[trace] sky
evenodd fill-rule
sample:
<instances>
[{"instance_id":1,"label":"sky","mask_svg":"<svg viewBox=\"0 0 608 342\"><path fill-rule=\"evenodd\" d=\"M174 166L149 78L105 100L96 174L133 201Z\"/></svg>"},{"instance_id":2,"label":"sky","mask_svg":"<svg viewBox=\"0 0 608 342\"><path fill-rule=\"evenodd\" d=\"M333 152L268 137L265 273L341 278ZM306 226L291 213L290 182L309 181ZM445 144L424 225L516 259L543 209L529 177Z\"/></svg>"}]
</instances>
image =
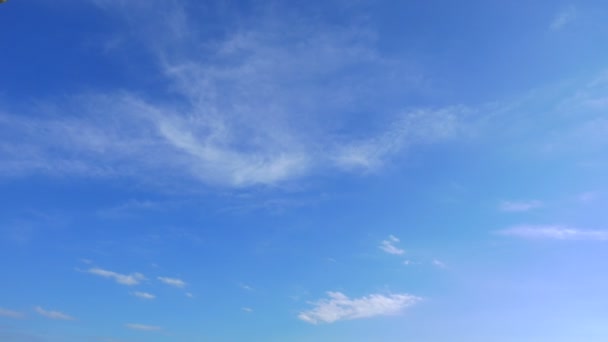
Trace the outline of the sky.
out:
<instances>
[{"instance_id":1,"label":"sky","mask_svg":"<svg viewBox=\"0 0 608 342\"><path fill-rule=\"evenodd\" d=\"M604 341L608 340L608 217L608 47L608 4L604 1L485 1L477 0L347 1L9 0L0 5L0 340L19 342L121 342L154 341L273 342L444 342L527 342Z\"/></svg>"}]
</instances>

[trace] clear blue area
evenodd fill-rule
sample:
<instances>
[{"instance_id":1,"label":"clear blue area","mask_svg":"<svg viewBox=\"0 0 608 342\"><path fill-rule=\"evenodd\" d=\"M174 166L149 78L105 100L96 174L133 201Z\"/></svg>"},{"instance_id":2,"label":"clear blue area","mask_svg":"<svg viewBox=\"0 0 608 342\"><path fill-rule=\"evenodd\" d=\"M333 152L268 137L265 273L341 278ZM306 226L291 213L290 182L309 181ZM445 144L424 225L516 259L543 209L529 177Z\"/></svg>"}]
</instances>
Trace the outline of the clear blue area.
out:
<instances>
[{"instance_id":1,"label":"clear blue area","mask_svg":"<svg viewBox=\"0 0 608 342\"><path fill-rule=\"evenodd\" d=\"M326 1L247 1L9 0L0 9L0 341L83 341L444 342L559 342L608 340L608 220L604 214L608 199L608 4L603 1Z\"/></svg>"}]
</instances>

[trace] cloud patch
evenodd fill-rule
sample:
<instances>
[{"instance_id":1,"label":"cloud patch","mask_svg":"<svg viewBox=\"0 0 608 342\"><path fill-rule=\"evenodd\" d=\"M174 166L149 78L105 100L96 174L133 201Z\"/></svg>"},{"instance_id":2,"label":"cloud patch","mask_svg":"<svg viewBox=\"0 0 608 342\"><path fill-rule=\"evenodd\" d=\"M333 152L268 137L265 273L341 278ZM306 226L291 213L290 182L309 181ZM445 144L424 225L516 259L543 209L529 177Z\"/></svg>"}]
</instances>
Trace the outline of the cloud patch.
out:
<instances>
[{"instance_id":1,"label":"cloud patch","mask_svg":"<svg viewBox=\"0 0 608 342\"><path fill-rule=\"evenodd\" d=\"M75 320L75 318L71 316L61 312L57 311L49 311L44 309L39 306L34 308L35 311L42 316L52 319L57 320Z\"/></svg>"},{"instance_id":2,"label":"cloud patch","mask_svg":"<svg viewBox=\"0 0 608 342\"><path fill-rule=\"evenodd\" d=\"M20 319L25 317L25 314L21 312L11 310L2 308L0 308L0 317L4 317L11 318Z\"/></svg>"},{"instance_id":3,"label":"cloud patch","mask_svg":"<svg viewBox=\"0 0 608 342\"><path fill-rule=\"evenodd\" d=\"M167 285L173 286L178 288L182 288L186 286L187 284L186 282L182 280L177 278L163 277L157 277L158 280L163 283Z\"/></svg>"},{"instance_id":4,"label":"cloud patch","mask_svg":"<svg viewBox=\"0 0 608 342\"><path fill-rule=\"evenodd\" d=\"M132 286L140 284L144 280L146 279L144 275L140 273L122 274L115 272L99 268L92 268L86 271L91 274L92 274L106 278L113 279L116 283L124 285Z\"/></svg>"},{"instance_id":5,"label":"cloud patch","mask_svg":"<svg viewBox=\"0 0 608 342\"><path fill-rule=\"evenodd\" d=\"M604 230L590 230L558 225L520 225L498 231L498 234L506 236L528 239L569 240L585 240L604 241L608 240L608 231Z\"/></svg>"},{"instance_id":6,"label":"cloud patch","mask_svg":"<svg viewBox=\"0 0 608 342\"><path fill-rule=\"evenodd\" d=\"M397 314L403 310L421 301L420 297L407 294L393 294L389 295L373 294L359 298L352 299L340 292L327 292L328 298L319 300L315 302L311 302L313 309L301 312L297 317L301 320L312 324L325 323L331 323L342 320L349 320L373 317L375 316L392 315Z\"/></svg>"},{"instance_id":7,"label":"cloud patch","mask_svg":"<svg viewBox=\"0 0 608 342\"><path fill-rule=\"evenodd\" d=\"M134 296L142 299L151 300L156 298L157 297L153 294L152 294L145 292L134 292L133 295Z\"/></svg>"},{"instance_id":8,"label":"cloud patch","mask_svg":"<svg viewBox=\"0 0 608 342\"><path fill-rule=\"evenodd\" d=\"M554 18L550 25L550 29L555 31L560 30L570 24L576 19L577 15L577 11L575 7L571 6L563 9L558 12Z\"/></svg>"},{"instance_id":9,"label":"cloud patch","mask_svg":"<svg viewBox=\"0 0 608 342\"><path fill-rule=\"evenodd\" d=\"M392 235L389 235L388 239L382 241L379 247L380 249L389 254L397 255L401 255L405 253L406 252L402 249L397 247L396 244L400 242L400 239Z\"/></svg>"},{"instance_id":10,"label":"cloud patch","mask_svg":"<svg viewBox=\"0 0 608 342\"><path fill-rule=\"evenodd\" d=\"M544 206L544 202L537 200L529 200L527 201L504 201L500 203L499 209L504 212L524 212L529 211L540 208Z\"/></svg>"},{"instance_id":11,"label":"cloud patch","mask_svg":"<svg viewBox=\"0 0 608 342\"><path fill-rule=\"evenodd\" d=\"M159 326L147 325L135 323L128 323L124 326L128 328L128 329L142 331L159 331L163 329Z\"/></svg>"},{"instance_id":12,"label":"cloud patch","mask_svg":"<svg viewBox=\"0 0 608 342\"><path fill-rule=\"evenodd\" d=\"M125 177L156 184L195 182L237 188L285 183L319 172L364 172L377 169L416 145L442 142L459 136L462 131L464 110L460 107L432 108L411 108L409 102L395 103L407 93L415 94L427 80L413 63L384 56L377 47L377 34L363 25L340 27L323 23L314 18L284 18L276 12L258 21L273 24L226 26L226 35L212 41L202 36L196 22L205 22L204 13L190 13L174 2L154 1L131 4L121 1L94 0L101 7L125 20L125 36L138 40L137 45L156 62L155 78L162 82L161 91L174 100L156 100L157 96L144 96L146 89L134 89L116 93L95 93L75 96L67 101L48 101L31 113L28 104L10 114L0 114L0 176L22 177L32 173L89 177ZM268 6L268 13L275 11L274 6ZM392 103L382 107L378 103Z\"/></svg>"}]
</instances>

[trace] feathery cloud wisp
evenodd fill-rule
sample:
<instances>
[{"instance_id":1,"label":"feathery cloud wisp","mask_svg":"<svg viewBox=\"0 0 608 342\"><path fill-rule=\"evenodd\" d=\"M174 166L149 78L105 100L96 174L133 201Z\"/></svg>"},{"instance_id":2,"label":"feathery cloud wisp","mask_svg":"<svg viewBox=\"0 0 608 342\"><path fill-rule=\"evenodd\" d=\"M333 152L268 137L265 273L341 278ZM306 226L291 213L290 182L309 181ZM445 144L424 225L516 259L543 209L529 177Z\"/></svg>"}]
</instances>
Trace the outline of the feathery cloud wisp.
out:
<instances>
[{"instance_id":1,"label":"feathery cloud wisp","mask_svg":"<svg viewBox=\"0 0 608 342\"><path fill-rule=\"evenodd\" d=\"M155 295L145 292L134 292L133 295L139 298L149 300L155 299L156 297Z\"/></svg>"},{"instance_id":2,"label":"feathery cloud wisp","mask_svg":"<svg viewBox=\"0 0 608 342\"><path fill-rule=\"evenodd\" d=\"M566 240L589 240L604 241L608 240L608 231L602 230L589 230L581 229L558 225L520 225L498 231L500 235L510 236L528 239L543 239Z\"/></svg>"},{"instance_id":3,"label":"feathery cloud wisp","mask_svg":"<svg viewBox=\"0 0 608 342\"><path fill-rule=\"evenodd\" d=\"M158 331L163 329L159 326L146 325L142 324L132 323L128 323L124 325L126 327L133 330L146 331Z\"/></svg>"},{"instance_id":4,"label":"feathery cloud wisp","mask_svg":"<svg viewBox=\"0 0 608 342\"><path fill-rule=\"evenodd\" d=\"M90 268L87 272L101 277L108 278L115 280L117 283L130 286L137 285L142 281L146 279L144 275L140 273L134 273L126 275L111 271L98 268Z\"/></svg>"},{"instance_id":5,"label":"feathery cloud wisp","mask_svg":"<svg viewBox=\"0 0 608 342\"><path fill-rule=\"evenodd\" d=\"M16 318L17 319L22 318L26 317L24 316L26 315L21 312L11 310L2 308L0 308L0 317Z\"/></svg>"},{"instance_id":6,"label":"feathery cloud wisp","mask_svg":"<svg viewBox=\"0 0 608 342\"><path fill-rule=\"evenodd\" d=\"M321 171L363 172L378 169L405 150L417 145L444 141L458 136L464 123L462 107L404 110L409 103L384 107L378 105L389 93L401 96L405 88L415 93L424 78L408 63L383 56L376 46L374 33L360 25L338 29L315 22L286 21L268 17L274 25L236 28L222 40L207 42L197 35L197 30L189 27L192 17L177 4L164 2L130 4L124 0L118 5L105 0L94 0L103 8L120 17L129 17L129 27L158 65L157 76L178 100L161 102L142 97L139 89L130 92L77 96L66 103L45 103L43 110L62 112L61 118L23 113L0 116L0 162L3 166L0 176L21 176L29 173L74 174L85 177L131 177L140 181L164 184L170 179L174 182L197 182L233 187L277 184L294 180ZM359 124L353 125L347 114L355 110L383 117L383 125L370 130Z\"/></svg>"},{"instance_id":7,"label":"feathery cloud wisp","mask_svg":"<svg viewBox=\"0 0 608 342\"><path fill-rule=\"evenodd\" d=\"M48 318L58 320L74 320L76 319L71 316L66 314L58 311L47 311L39 306L35 308L36 312L41 315Z\"/></svg>"},{"instance_id":8,"label":"feathery cloud wisp","mask_svg":"<svg viewBox=\"0 0 608 342\"><path fill-rule=\"evenodd\" d=\"M543 207L544 203L538 200L530 200L528 201L504 201L500 204L499 209L505 212L524 212Z\"/></svg>"},{"instance_id":9,"label":"feathery cloud wisp","mask_svg":"<svg viewBox=\"0 0 608 342\"><path fill-rule=\"evenodd\" d=\"M405 309L419 302L422 298L407 294L395 294L389 295L373 294L359 298L351 299L345 295L339 292L327 292L329 298L313 302L314 308L310 310L302 312L298 315L299 319L312 324L323 323L332 323L341 320L348 320L378 316L396 314Z\"/></svg>"},{"instance_id":10,"label":"feathery cloud wisp","mask_svg":"<svg viewBox=\"0 0 608 342\"><path fill-rule=\"evenodd\" d=\"M387 240L383 240L380 245L379 248L386 252L386 253L396 255L401 255L405 253L405 251L395 246L395 244L400 242L400 240L396 237L390 234Z\"/></svg>"},{"instance_id":11,"label":"feathery cloud wisp","mask_svg":"<svg viewBox=\"0 0 608 342\"><path fill-rule=\"evenodd\" d=\"M185 286L188 284L182 280L177 278L161 277L157 277L158 280L163 283L168 285L180 288L186 287Z\"/></svg>"},{"instance_id":12,"label":"feathery cloud wisp","mask_svg":"<svg viewBox=\"0 0 608 342\"><path fill-rule=\"evenodd\" d=\"M577 15L577 11L575 7L571 6L563 9L558 12L551 23L550 28L556 31L561 29L575 20Z\"/></svg>"}]
</instances>

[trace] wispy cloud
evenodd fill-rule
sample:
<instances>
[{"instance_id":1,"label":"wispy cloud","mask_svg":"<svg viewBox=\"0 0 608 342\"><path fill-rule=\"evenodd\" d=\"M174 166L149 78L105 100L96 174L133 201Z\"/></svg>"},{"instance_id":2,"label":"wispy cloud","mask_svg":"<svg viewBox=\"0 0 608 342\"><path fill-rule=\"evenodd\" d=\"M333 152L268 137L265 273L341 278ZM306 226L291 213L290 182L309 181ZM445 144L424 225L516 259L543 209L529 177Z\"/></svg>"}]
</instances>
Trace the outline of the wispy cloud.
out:
<instances>
[{"instance_id":1,"label":"wispy cloud","mask_svg":"<svg viewBox=\"0 0 608 342\"><path fill-rule=\"evenodd\" d=\"M35 307L35 311L39 314L43 316L51 319L60 320L75 320L75 318L71 316L61 312L57 311L48 311L38 306L39 307Z\"/></svg>"},{"instance_id":2,"label":"wispy cloud","mask_svg":"<svg viewBox=\"0 0 608 342\"><path fill-rule=\"evenodd\" d=\"M157 277L158 280L163 283L168 285L176 287L181 288L185 287L187 284L186 282L182 280L177 278L161 277Z\"/></svg>"},{"instance_id":3,"label":"wispy cloud","mask_svg":"<svg viewBox=\"0 0 608 342\"><path fill-rule=\"evenodd\" d=\"M460 136L466 110L459 107L403 110L410 104L379 106L390 94L401 96L405 90L415 93L425 81L416 68L406 62L382 56L376 46L376 34L362 25L340 28L328 27L311 19L285 20L270 14L267 25L233 27L223 40L204 41L190 25L192 17L177 4L157 1L132 4L96 0L98 4L112 13L121 12L128 18L127 25L158 63L157 76L176 101L155 101L139 95L141 91L77 96L63 103L51 102L36 108L37 112L58 113L62 115L0 115L0 159L2 175L19 176L31 173L58 175L74 174L86 177L131 177L143 182L167 183L196 182L234 187L281 184L322 171L358 172L376 170L402 152L417 145L444 141ZM354 126L350 115L353 111L373 113ZM383 122L370 130L365 122Z\"/></svg>"},{"instance_id":4,"label":"wispy cloud","mask_svg":"<svg viewBox=\"0 0 608 342\"><path fill-rule=\"evenodd\" d=\"M139 284L146 279L144 275L140 273L122 274L115 272L99 268L92 268L87 271L88 273L103 277L112 279L118 283L124 285L132 286Z\"/></svg>"},{"instance_id":5,"label":"wispy cloud","mask_svg":"<svg viewBox=\"0 0 608 342\"><path fill-rule=\"evenodd\" d=\"M315 308L299 313L298 318L309 323L315 324L320 323L332 323L341 320L347 320L365 318L383 315L389 315L396 314L409 307L419 302L422 298L407 294L393 294L389 295L373 294L359 298L351 299L345 295L339 292L327 292L329 299L323 299L311 303Z\"/></svg>"},{"instance_id":6,"label":"wispy cloud","mask_svg":"<svg viewBox=\"0 0 608 342\"><path fill-rule=\"evenodd\" d=\"M246 284L242 283L240 283L239 286L241 289L248 291L254 291L254 289L250 286Z\"/></svg>"},{"instance_id":7,"label":"wispy cloud","mask_svg":"<svg viewBox=\"0 0 608 342\"><path fill-rule=\"evenodd\" d=\"M156 297L155 295L145 292L134 292L133 295L139 298L149 300L155 299Z\"/></svg>"},{"instance_id":8,"label":"wispy cloud","mask_svg":"<svg viewBox=\"0 0 608 342\"><path fill-rule=\"evenodd\" d=\"M405 251L404 250L397 247L396 244L400 242L400 240L396 237L392 235L389 235L388 239L382 241L379 247L381 249L387 253L395 255L401 255L405 253Z\"/></svg>"},{"instance_id":9,"label":"wispy cloud","mask_svg":"<svg viewBox=\"0 0 608 342\"><path fill-rule=\"evenodd\" d=\"M25 314L21 312L10 310L8 309L0 308L0 317L5 317L18 319L26 317L25 316Z\"/></svg>"},{"instance_id":10,"label":"wispy cloud","mask_svg":"<svg viewBox=\"0 0 608 342\"><path fill-rule=\"evenodd\" d=\"M510 236L528 239L542 239L565 240L592 240L603 241L608 240L608 231L602 230L591 230L581 229L558 225L520 225L498 231L500 235Z\"/></svg>"},{"instance_id":11,"label":"wispy cloud","mask_svg":"<svg viewBox=\"0 0 608 342\"><path fill-rule=\"evenodd\" d=\"M540 208L544 206L544 202L537 200L530 200L526 201L504 201L500 204L499 209L505 212L524 212Z\"/></svg>"},{"instance_id":12,"label":"wispy cloud","mask_svg":"<svg viewBox=\"0 0 608 342\"><path fill-rule=\"evenodd\" d=\"M247 313L252 313L253 311L254 310L248 307L243 307L242 310L243 311Z\"/></svg>"},{"instance_id":13,"label":"wispy cloud","mask_svg":"<svg viewBox=\"0 0 608 342\"><path fill-rule=\"evenodd\" d=\"M433 259L432 262L433 265L439 268L445 268L447 267L445 263L440 260L436 259Z\"/></svg>"},{"instance_id":14,"label":"wispy cloud","mask_svg":"<svg viewBox=\"0 0 608 342\"><path fill-rule=\"evenodd\" d=\"M463 119L469 111L463 107L451 107L437 110L421 109L404 113L390 125L386 131L370 138L344 144L335 151L332 156L333 161L341 168L371 170L378 168L391 157L414 145L433 143L447 140L463 134Z\"/></svg>"},{"instance_id":15,"label":"wispy cloud","mask_svg":"<svg viewBox=\"0 0 608 342\"><path fill-rule=\"evenodd\" d=\"M133 323L132 323L125 324L125 328L126 327L133 330L146 331L159 331L163 329L159 326L148 325Z\"/></svg>"},{"instance_id":16,"label":"wispy cloud","mask_svg":"<svg viewBox=\"0 0 608 342\"><path fill-rule=\"evenodd\" d=\"M575 20L577 16L577 12L576 7L570 6L560 10L556 15L551 23L550 28L553 30L559 30L563 28Z\"/></svg>"}]
</instances>

